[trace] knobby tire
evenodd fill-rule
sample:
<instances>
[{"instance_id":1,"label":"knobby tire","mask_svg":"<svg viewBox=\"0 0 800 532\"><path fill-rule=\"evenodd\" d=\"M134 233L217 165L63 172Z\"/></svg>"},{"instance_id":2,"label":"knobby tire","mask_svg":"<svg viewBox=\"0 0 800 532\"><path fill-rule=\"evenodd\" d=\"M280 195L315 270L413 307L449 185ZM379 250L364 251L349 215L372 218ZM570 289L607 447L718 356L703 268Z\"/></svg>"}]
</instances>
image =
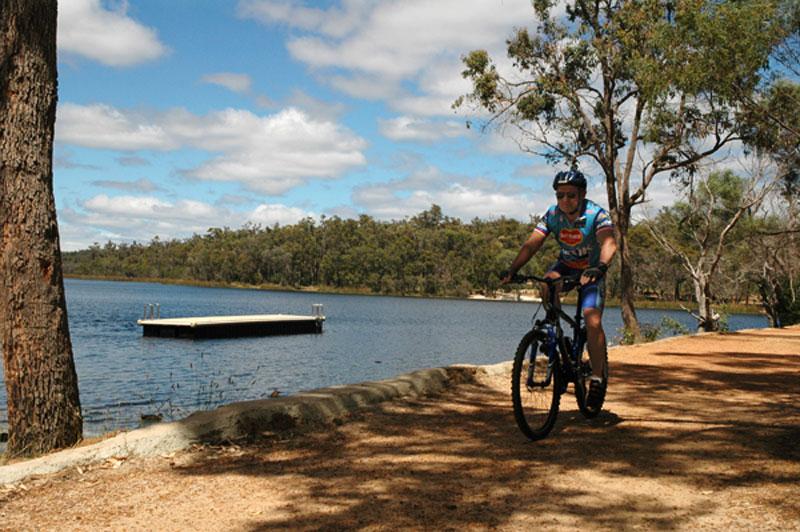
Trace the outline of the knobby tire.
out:
<instances>
[{"instance_id":1,"label":"knobby tire","mask_svg":"<svg viewBox=\"0 0 800 532\"><path fill-rule=\"evenodd\" d=\"M515 418L520 429L530 440L538 440L547 436L554 426L558 413L563 375L558 364L553 368L552 377L548 386L544 387L535 386L531 388L527 387L528 371L531 349L536 353L535 362L535 375L541 378L545 374L548 356L538 352L538 331L530 331L522 339L517 349L514 360L512 372L512 399Z\"/></svg>"},{"instance_id":2,"label":"knobby tire","mask_svg":"<svg viewBox=\"0 0 800 532\"><path fill-rule=\"evenodd\" d=\"M578 407L580 411L586 418L590 419L596 417L601 411L605 398L608 386L609 370L608 355L606 350L604 362L604 367L603 376L605 385L602 390L602 398L596 410L591 410L587 408L586 401L586 393L588 389L588 383L592 373L591 361L588 357L588 352L584 351L578 370L580 374L576 375L575 392Z\"/></svg>"}]
</instances>

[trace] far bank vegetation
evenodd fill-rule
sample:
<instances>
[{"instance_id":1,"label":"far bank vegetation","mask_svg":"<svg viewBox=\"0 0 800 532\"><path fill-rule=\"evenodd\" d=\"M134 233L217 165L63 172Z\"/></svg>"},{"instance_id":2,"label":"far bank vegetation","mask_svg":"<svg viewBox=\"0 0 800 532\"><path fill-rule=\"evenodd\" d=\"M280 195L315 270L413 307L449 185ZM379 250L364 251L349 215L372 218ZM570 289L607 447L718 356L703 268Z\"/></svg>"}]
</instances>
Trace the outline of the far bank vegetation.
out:
<instances>
[{"instance_id":1,"label":"far bank vegetation","mask_svg":"<svg viewBox=\"0 0 800 532\"><path fill-rule=\"evenodd\" d=\"M357 220L323 216L319 221L308 218L292 225L265 227L250 224L238 229L215 228L183 240L118 243L94 244L87 249L63 254L66 275L134 279L156 279L221 284L326 289L380 294L463 297L472 294L493 295L499 288L498 273L508 266L537 221L535 217L525 222L507 218L466 222L446 216L436 204L429 209L408 219L385 222L362 214ZM784 306L796 305L793 291L798 284L798 271L787 270L788 253L798 255L798 245L786 245L797 238L794 233L784 233L779 240L774 234L785 220L749 212L735 235L726 242L711 291L715 305L762 305L766 297L774 297L779 290ZM694 306L694 289L690 276L682 266L682 258L658 244L645 221L633 225L630 233L638 299ZM558 251L552 238L547 240L545 248L525 267L531 273L541 273L554 261ZM616 263L608 274L608 290L610 299L619 297L619 274ZM694 253L688 240L681 247L688 256Z\"/></svg>"}]
</instances>

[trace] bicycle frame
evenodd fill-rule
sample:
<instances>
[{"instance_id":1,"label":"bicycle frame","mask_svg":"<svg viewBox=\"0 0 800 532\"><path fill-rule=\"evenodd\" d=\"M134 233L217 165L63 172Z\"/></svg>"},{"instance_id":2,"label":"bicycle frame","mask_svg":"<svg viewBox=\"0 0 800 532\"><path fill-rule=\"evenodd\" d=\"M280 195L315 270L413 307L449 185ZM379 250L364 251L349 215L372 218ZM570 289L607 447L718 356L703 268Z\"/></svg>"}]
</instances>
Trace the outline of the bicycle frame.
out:
<instances>
[{"instance_id":1,"label":"bicycle frame","mask_svg":"<svg viewBox=\"0 0 800 532\"><path fill-rule=\"evenodd\" d=\"M579 277L574 276L554 279L531 276L527 276L521 279L536 281L544 283L548 286L548 299L542 302L546 312L544 320L536 320L532 329L539 332L540 349L548 358L548 365L544 382L533 382L533 368L535 361L536 353L532 351L527 386L549 386L554 370L557 366L564 374L563 382L575 382L578 376L580 358L584 348L585 338L581 308L582 296L582 287L579 283ZM578 299L576 305L576 311L574 319L561 309L559 301L560 291L555 289L558 285L567 285L569 290L574 287L578 289ZM571 337L565 337L560 320L565 321L573 331Z\"/></svg>"}]
</instances>

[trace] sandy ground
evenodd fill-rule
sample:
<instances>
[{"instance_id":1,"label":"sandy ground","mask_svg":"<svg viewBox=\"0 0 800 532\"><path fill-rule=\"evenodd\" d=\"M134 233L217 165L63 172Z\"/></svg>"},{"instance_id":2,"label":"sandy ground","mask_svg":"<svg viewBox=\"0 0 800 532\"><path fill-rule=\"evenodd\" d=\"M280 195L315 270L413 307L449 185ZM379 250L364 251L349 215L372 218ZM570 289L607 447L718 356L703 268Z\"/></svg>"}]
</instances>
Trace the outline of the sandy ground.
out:
<instances>
[{"instance_id":1,"label":"sandy ground","mask_svg":"<svg viewBox=\"0 0 800 532\"><path fill-rule=\"evenodd\" d=\"M27 481L19 486L0 488L0 528L9 530L178 529L213 530L316 529L548 529L800 529L800 328L689 337L611 350L611 382L605 410L592 422L578 414L573 396L564 396L558 425L547 439L533 444L524 439L513 421L507 376L487 377L457 385L439 396L384 404L361 413L336 427L214 447L206 446L169 456L106 463Z\"/></svg>"}]
</instances>

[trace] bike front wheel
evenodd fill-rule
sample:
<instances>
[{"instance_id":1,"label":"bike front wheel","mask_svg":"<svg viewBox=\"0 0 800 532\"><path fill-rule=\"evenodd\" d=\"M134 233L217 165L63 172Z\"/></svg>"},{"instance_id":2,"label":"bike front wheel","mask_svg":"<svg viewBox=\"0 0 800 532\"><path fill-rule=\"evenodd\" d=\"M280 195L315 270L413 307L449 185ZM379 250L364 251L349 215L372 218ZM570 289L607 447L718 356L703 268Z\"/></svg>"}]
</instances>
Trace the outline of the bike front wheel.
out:
<instances>
[{"instance_id":1,"label":"bike front wheel","mask_svg":"<svg viewBox=\"0 0 800 532\"><path fill-rule=\"evenodd\" d=\"M562 376L557 357L550 358L547 354L539 352L538 331L530 331L521 341L516 352L512 372L512 397L515 419L521 431L531 440L542 439L551 431L555 423L559 407Z\"/></svg>"}]
</instances>

